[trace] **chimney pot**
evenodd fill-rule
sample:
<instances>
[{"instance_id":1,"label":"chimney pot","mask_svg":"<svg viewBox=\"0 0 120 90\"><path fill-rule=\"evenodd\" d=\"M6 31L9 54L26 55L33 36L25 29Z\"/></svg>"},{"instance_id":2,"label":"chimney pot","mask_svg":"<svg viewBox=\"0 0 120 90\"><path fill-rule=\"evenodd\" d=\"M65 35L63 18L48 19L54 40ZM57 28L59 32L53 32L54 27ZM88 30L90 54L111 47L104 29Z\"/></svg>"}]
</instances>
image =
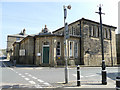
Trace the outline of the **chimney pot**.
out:
<instances>
[{"instance_id":1,"label":"chimney pot","mask_svg":"<svg viewBox=\"0 0 120 90\"><path fill-rule=\"evenodd\" d=\"M23 31L23 35L25 35L25 31L26 31L24 27Z\"/></svg>"}]
</instances>

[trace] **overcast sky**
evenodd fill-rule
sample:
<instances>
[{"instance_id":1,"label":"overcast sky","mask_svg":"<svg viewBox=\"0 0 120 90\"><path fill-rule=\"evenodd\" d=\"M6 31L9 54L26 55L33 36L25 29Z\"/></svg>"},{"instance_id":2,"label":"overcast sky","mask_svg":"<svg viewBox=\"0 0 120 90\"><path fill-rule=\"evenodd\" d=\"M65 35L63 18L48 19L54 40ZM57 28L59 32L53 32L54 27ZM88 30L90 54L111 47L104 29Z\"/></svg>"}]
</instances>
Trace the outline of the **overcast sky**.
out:
<instances>
[{"instance_id":1,"label":"overcast sky","mask_svg":"<svg viewBox=\"0 0 120 90\"><path fill-rule=\"evenodd\" d=\"M63 5L69 5L69 3L72 7L71 10L68 10L67 17L67 22L70 23L82 18L83 17L87 19L88 19L99 22L99 15L94 12L98 11L98 7L97 7L100 3L103 4L102 8L102 12L106 14L104 15L102 15L102 21L104 24L111 25L117 27L118 27L118 1L120 0L78 0L58 0L50 0L48 3L48 0L43 0L45 1L39 0L1 0L0 7L0 12L2 12L2 14L0 18L0 24L2 27L0 25L1 34L0 34L0 38L2 37L1 48L6 48L7 44L7 35L14 34L21 32L21 30L25 28L27 34L34 34L40 32L44 26L46 24L48 28L51 32L63 26L64 25L63 20ZM116 32L117 34L117 31ZM1 35L2 34L2 36Z\"/></svg>"}]
</instances>

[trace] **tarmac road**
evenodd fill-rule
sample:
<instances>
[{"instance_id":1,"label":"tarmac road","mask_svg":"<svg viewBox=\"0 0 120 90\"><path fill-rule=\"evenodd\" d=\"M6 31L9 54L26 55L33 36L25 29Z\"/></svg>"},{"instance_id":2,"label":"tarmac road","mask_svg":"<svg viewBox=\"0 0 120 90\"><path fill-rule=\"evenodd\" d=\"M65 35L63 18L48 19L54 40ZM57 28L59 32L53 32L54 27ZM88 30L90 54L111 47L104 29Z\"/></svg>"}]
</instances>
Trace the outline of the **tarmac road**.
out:
<instances>
[{"instance_id":1,"label":"tarmac road","mask_svg":"<svg viewBox=\"0 0 120 90\"><path fill-rule=\"evenodd\" d=\"M0 64L2 68L1 69L2 73L0 77L2 77L2 83L1 87L4 88L26 88L24 87L31 88L45 88L62 87L77 87L76 80L77 76L76 72L77 72L76 68L69 68L69 82L68 84L64 84L65 80L64 82L65 77L64 72L64 68L58 68L40 67L7 67L6 61L2 61L4 62L1 64ZM107 78L108 84L106 85L101 85L101 67L81 67L80 69L81 73L80 78L81 76L81 86L78 88L101 88L115 88L116 85L115 80L118 74L118 67L108 67L106 68L107 72Z\"/></svg>"}]
</instances>

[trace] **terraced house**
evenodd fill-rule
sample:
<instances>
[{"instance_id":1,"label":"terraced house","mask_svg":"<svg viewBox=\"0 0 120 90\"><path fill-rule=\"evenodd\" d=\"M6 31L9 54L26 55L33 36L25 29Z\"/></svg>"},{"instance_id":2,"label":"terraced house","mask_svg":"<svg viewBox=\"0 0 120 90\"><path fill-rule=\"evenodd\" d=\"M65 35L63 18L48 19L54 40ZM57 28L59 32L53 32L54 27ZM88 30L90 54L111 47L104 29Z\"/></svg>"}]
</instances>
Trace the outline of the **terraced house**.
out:
<instances>
[{"instance_id":1,"label":"terraced house","mask_svg":"<svg viewBox=\"0 0 120 90\"><path fill-rule=\"evenodd\" d=\"M14 47L13 52L14 50L13 56L14 60L17 60L17 63L20 64L32 64L42 66L52 66L65 65L64 54L64 27L62 27L50 33L47 27L45 25L45 28L39 33L35 35L29 35L22 40L13 44ZM100 27L99 23L94 21L83 18L69 24L68 26L69 30L69 34L70 36L67 41L67 50L68 64L71 65L76 65L80 64L88 66L101 66L102 62L101 48L100 33ZM105 62L107 66L117 65L116 48L116 40L115 31L116 27L103 24L104 44L104 48ZM81 32L81 36L80 34Z\"/></svg>"},{"instance_id":2,"label":"terraced house","mask_svg":"<svg viewBox=\"0 0 120 90\"><path fill-rule=\"evenodd\" d=\"M24 32L26 32L24 28L20 33L16 34L10 35L7 36L7 51L6 49L7 53L7 59L11 59L13 55L13 43L17 41L21 40L27 36L28 35Z\"/></svg>"}]
</instances>

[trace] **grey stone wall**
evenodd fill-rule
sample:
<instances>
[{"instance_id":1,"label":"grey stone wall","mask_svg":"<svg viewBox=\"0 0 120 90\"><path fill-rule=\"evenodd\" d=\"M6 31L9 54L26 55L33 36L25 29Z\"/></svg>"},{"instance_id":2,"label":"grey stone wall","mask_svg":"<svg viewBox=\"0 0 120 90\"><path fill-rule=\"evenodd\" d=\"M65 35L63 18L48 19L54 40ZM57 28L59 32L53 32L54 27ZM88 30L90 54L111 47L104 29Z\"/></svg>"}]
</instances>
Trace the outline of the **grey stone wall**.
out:
<instances>
[{"instance_id":1,"label":"grey stone wall","mask_svg":"<svg viewBox=\"0 0 120 90\"><path fill-rule=\"evenodd\" d=\"M34 48L33 50L34 46L34 41L33 37L28 37L26 38L20 42L20 47L19 51L22 49L26 50L25 51L25 56L20 56L19 54L19 64L29 64L27 65L32 64L34 64L33 54Z\"/></svg>"},{"instance_id":2,"label":"grey stone wall","mask_svg":"<svg viewBox=\"0 0 120 90\"><path fill-rule=\"evenodd\" d=\"M84 40L84 63L85 65L94 66L101 66L102 61L101 48L101 37L100 33L101 33L100 29L98 29L99 31L99 33L94 31L93 34L93 36L91 36L91 25L93 25L97 27L99 27L99 25L92 23L92 24L88 22L83 22L83 31L82 36ZM114 55L116 51L112 50L111 47L115 47L111 45L114 44L116 44L112 42L112 44L110 43L110 41L111 43L110 38L106 38L108 37L104 38L104 56L105 62L107 66L111 66L113 65L111 64L116 65L116 56ZM107 29L107 28L110 29L107 27L105 27ZM103 32L104 32L104 29L103 30ZM102 34L104 35L105 33ZM103 25L103 28L104 28L104 27ZM114 36L113 38L115 38ZM97 35L94 35L95 34Z\"/></svg>"}]
</instances>

